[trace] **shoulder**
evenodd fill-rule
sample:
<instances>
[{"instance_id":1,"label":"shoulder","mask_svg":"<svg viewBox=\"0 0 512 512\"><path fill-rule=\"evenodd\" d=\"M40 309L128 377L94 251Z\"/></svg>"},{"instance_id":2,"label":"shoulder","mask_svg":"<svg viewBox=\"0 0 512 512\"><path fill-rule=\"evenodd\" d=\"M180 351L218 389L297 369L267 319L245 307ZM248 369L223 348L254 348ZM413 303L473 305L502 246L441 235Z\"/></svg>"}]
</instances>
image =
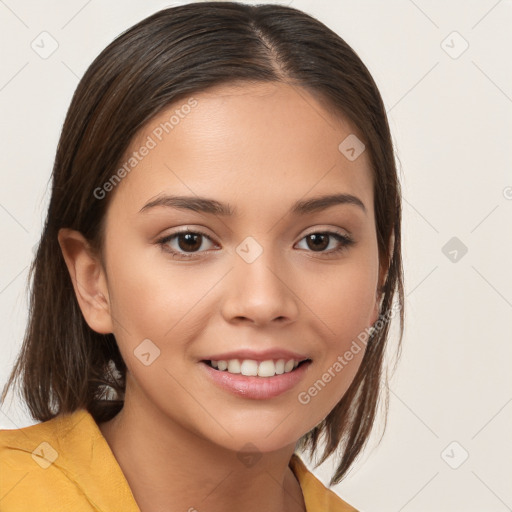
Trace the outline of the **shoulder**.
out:
<instances>
[{"instance_id":1,"label":"shoulder","mask_svg":"<svg viewBox=\"0 0 512 512\"><path fill-rule=\"evenodd\" d=\"M300 484L303 494L307 512L359 512L355 508L340 498L336 493L324 486L322 482L311 472L307 468L305 464L297 454L293 454L290 462L290 466Z\"/></svg>"},{"instance_id":2,"label":"shoulder","mask_svg":"<svg viewBox=\"0 0 512 512\"><path fill-rule=\"evenodd\" d=\"M26 427L8 430L0 430L0 495L2 512L25 510L44 510L61 511L73 509L78 512L96 510L84 501L82 489L76 483L77 479L74 469L74 463L70 463L83 449L87 434L87 411L80 410L70 414L60 415L50 420ZM76 443L81 437L83 442Z\"/></svg>"},{"instance_id":3,"label":"shoulder","mask_svg":"<svg viewBox=\"0 0 512 512\"><path fill-rule=\"evenodd\" d=\"M72 413L62 414L50 420L22 428L8 430L4 429L0 430L0 451L2 463L22 467L28 470L39 467L48 467L60 457L59 449L63 443L69 445L69 439L72 435L76 436L79 431L79 425L89 414L84 410L79 410ZM87 425L86 421L83 426Z\"/></svg>"}]
</instances>

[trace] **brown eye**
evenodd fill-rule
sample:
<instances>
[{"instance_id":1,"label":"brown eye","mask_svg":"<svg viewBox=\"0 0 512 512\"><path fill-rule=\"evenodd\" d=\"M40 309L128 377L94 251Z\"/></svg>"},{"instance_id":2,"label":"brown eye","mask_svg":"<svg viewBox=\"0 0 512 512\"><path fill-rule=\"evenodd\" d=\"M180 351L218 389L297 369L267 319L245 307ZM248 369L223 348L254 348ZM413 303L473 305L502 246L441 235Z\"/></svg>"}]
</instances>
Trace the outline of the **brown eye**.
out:
<instances>
[{"instance_id":1,"label":"brown eye","mask_svg":"<svg viewBox=\"0 0 512 512\"><path fill-rule=\"evenodd\" d=\"M329 235L323 234L312 234L305 237L308 241L308 247L314 250L318 250L323 251L329 244Z\"/></svg>"},{"instance_id":2,"label":"brown eye","mask_svg":"<svg viewBox=\"0 0 512 512\"><path fill-rule=\"evenodd\" d=\"M188 251L186 250L194 251L198 250L202 244L202 235L197 233L181 233L177 235L178 245L181 250Z\"/></svg>"},{"instance_id":3,"label":"brown eye","mask_svg":"<svg viewBox=\"0 0 512 512\"><path fill-rule=\"evenodd\" d=\"M307 247L310 251L328 255L340 252L347 249L352 245L356 243L350 236L336 232L329 232L321 232L311 233L305 236L302 240L306 240ZM337 242L338 246L337 248L335 243L333 248L326 250L331 244L332 238Z\"/></svg>"},{"instance_id":4,"label":"brown eye","mask_svg":"<svg viewBox=\"0 0 512 512\"><path fill-rule=\"evenodd\" d=\"M175 233L165 237L158 241L158 242L164 250L178 257L183 257L185 258L206 252L204 250L200 250L204 244L205 239L206 240L213 244L211 239L205 233L188 230Z\"/></svg>"},{"instance_id":5,"label":"brown eye","mask_svg":"<svg viewBox=\"0 0 512 512\"><path fill-rule=\"evenodd\" d=\"M201 249L205 240L213 244L213 242L209 236L199 231L184 230L167 236L158 241L163 250L172 254L173 257L186 259L203 253L208 251ZM306 240L307 251L321 254L326 256L335 254L347 249L356 242L350 236L336 232L331 232L316 232L305 236L301 241ZM328 250L333 240L338 244Z\"/></svg>"}]
</instances>

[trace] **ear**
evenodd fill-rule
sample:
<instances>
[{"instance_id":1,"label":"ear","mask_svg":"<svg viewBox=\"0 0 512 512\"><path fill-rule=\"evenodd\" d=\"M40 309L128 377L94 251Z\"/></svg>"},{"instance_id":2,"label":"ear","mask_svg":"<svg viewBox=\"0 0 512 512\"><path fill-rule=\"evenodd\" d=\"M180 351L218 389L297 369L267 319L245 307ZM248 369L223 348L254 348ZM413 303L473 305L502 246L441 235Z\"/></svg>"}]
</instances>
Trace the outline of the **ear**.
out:
<instances>
[{"instance_id":1,"label":"ear","mask_svg":"<svg viewBox=\"0 0 512 512\"><path fill-rule=\"evenodd\" d=\"M66 228L61 228L58 233L58 240L68 270L80 308L85 319L90 328L99 333L106 334L113 332L113 324L111 316L106 275L100 260L94 253L84 236L78 231Z\"/></svg>"},{"instance_id":2,"label":"ear","mask_svg":"<svg viewBox=\"0 0 512 512\"><path fill-rule=\"evenodd\" d=\"M376 298L375 307L372 316L372 324L374 324L378 319L380 313L381 301L383 297L382 289L387 279L389 270L389 266L392 260L394 252L394 246L395 236L393 232L390 238L388 251L389 257L386 262L382 261L379 266L379 273L378 284L376 292Z\"/></svg>"}]
</instances>

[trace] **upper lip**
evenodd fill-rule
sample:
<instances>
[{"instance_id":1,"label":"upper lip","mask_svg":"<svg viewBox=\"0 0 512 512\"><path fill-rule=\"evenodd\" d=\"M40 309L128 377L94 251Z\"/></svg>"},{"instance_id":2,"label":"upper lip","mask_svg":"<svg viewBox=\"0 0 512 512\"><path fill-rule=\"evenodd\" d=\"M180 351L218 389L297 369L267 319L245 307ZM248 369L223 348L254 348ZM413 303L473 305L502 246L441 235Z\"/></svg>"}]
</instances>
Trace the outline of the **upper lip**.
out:
<instances>
[{"instance_id":1,"label":"upper lip","mask_svg":"<svg viewBox=\"0 0 512 512\"><path fill-rule=\"evenodd\" d=\"M306 356L289 350L275 348L277 349L270 349L263 351L257 351L250 349L241 349L234 351L221 353L206 357L202 360L213 360L215 361L224 360L228 361L233 359L246 360L254 360L259 362L269 360L277 360L281 359L288 360L292 359L302 361L310 358Z\"/></svg>"}]
</instances>

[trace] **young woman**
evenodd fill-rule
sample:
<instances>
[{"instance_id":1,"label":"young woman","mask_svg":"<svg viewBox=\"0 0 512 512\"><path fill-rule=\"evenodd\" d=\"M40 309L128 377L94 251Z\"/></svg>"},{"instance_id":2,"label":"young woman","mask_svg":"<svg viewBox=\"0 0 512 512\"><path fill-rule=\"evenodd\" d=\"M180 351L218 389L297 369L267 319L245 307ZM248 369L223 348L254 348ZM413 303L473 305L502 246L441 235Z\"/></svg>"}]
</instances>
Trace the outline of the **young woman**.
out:
<instances>
[{"instance_id":1,"label":"young woman","mask_svg":"<svg viewBox=\"0 0 512 512\"><path fill-rule=\"evenodd\" d=\"M400 246L401 200L391 138L382 99L368 70L350 47L322 23L294 8L272 5L251 6L232 2L205 2L164 9L124 32L97 57L82 79L71 102L57 150L49 211L32 270L30 317L22 349L2 397L18 379L24 400L37 424L0 433L0 509L4 511L219 511L314 512L355 510L311 474L298 454L325 446L320 463L338 452L340 458L330 484L340 482L366 443L375 419L390 319L399 312L401 341L403 325L403 276Z\"/></svg>"}]
</instances>

